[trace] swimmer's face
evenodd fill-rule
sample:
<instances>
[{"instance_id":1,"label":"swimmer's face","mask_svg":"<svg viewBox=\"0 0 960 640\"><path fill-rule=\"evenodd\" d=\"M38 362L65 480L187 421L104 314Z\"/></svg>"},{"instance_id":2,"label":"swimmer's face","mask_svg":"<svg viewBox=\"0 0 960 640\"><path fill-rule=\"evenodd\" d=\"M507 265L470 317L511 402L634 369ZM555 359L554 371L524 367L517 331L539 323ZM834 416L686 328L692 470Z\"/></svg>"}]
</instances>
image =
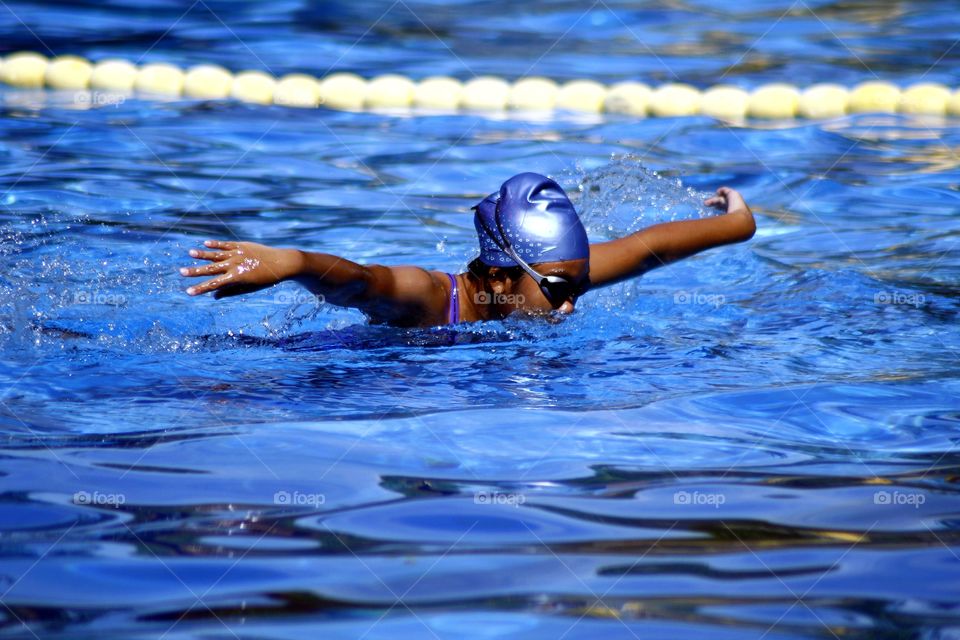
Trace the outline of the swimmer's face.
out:
<instances>
[{"instance_id":1,"label":"swimmer's face","mask_svg":"<svg viewBox=\"0 0 960 640\"><path fill-rule=\"evenodd\" d=\"M498 311L504 316L517 312L532 315L545 315L555 311L566 314L573 313L578 296L588 288L589 263L587 259L568 261L539 263L530 265L536 272L544 276L559 276L574 285L570 294L562 299L550 299L541 289L533 277L519 269L508 270L504 283L507 295L498 300Z\"/></svg>"}]
</instances>

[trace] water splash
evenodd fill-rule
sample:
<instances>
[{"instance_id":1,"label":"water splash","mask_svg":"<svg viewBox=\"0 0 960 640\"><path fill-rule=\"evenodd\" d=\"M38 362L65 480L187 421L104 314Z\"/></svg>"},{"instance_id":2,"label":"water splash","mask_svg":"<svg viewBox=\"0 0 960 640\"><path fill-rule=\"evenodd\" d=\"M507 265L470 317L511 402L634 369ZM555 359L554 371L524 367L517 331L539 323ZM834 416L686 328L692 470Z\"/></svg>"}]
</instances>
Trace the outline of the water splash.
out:
<instances>
[{"instance_id":1,"label":"water splash","mask_svg":"<svg viewBox=\"0 0 960 640\"><path fill-rule=\"evenodd\" d=\"M186 285L172 266L190 261L186 253L188 241L166 237L167 223L159 217L116 211L106 214L41 206L32 208L8 198L0 231L0 347L35 360L48 350L70 350L78 362L96 361L108 354L150 354L196 352L210 349L209 335L242 336L246 334L277 338L291 333L320 314L321 309L279 289L243 305L197 303L181 293Z\"/></svg>"},{"instance_id":2,"label":"water splash","mask_svg":"<svg viewBox=\"0 0 960 640\"><path fill-rule=\"evenodd\" d=\"M597 169L585 170L579 167L575 170L560 173L554 176L565 188L589 233L595 238L612 239L633 233L654 224L677 220L707 217L719 213L705 206L702 202L713 194L685 186L680 178L646 168L638 156L631 154L614 155L609 163ZM436 244L436 253L445 258L455 258L463 268L478 254L475 237L468 244L454 243L445 237Z\"/></svg>"},{"instance_id":3,"label":"water splash","mask_svg":"<svg viewBox=\"0 0 960 640\"><path fill-rule=\"evenodd\" d=\"M619 237L658 223L684 219L708 217L717 213L703 205L704 199L712 195L684 185L680 178L663 174L645 167L636 155L614 155L609 164L578 177L577 191L571 190L571 197L575 199L582 219L589 232L609 238Z\"/></svg>"}]
</instances>

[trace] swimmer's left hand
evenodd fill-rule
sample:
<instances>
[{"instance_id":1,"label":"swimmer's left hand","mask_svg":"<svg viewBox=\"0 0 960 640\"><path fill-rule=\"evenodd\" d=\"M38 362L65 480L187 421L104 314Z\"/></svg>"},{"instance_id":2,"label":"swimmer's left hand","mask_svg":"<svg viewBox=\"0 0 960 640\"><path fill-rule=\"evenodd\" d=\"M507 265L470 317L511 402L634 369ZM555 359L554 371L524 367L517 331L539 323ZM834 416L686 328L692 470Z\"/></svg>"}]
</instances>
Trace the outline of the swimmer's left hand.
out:
<instances>
[{"instance_id":1,"label":"swimmer's left hand","mask_svg":"<svg viewBox=\"0 0 960 640\"><path fill-rule=\"evenodd\" d=\"M217 276L185 290L189 295L194 296L214 291L217 299L225 297L258 291L290 278L296 274L302 261L302 255L298 250L274 248L251 242L234 242L209 240L204 242L205 246L216 251L189 250L189 256L210 261L210 264L194 267L184 267L179 270L182 276L189 277L215 275Z\"/></svg>"},{"instance_id":2,"label":"swimmer's left hand","mask_svg":"<svg viewBox=\"0 0 960 640\"><path fill-rule=\"evenodd\" d=\"M716 194L704 201L704 205L724 210L728 213L744 210L749 211L749 208L739 192L731 188L723 186L717 189Z\"/></svg>"}]
</instances>

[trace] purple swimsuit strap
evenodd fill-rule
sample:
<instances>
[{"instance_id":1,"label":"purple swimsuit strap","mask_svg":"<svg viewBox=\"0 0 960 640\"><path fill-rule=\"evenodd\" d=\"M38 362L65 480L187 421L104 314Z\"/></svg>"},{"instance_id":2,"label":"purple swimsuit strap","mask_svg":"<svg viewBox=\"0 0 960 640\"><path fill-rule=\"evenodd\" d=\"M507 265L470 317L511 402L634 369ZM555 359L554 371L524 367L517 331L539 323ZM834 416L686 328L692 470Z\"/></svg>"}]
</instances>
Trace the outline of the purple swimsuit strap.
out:
<instances>
[{"instance_id":1,"label":"purple swimsuit strap","mask_svg":"<svg viewBox=\"0 0 960 640\"><path fill-rule=\"evenodd\" d=\"M456 276L448 273L447 275L450 281L451 287L451 292L448 307L448 323L452 324L456 324L460 321L459 298Z\"/></svg>"}]
</instances>

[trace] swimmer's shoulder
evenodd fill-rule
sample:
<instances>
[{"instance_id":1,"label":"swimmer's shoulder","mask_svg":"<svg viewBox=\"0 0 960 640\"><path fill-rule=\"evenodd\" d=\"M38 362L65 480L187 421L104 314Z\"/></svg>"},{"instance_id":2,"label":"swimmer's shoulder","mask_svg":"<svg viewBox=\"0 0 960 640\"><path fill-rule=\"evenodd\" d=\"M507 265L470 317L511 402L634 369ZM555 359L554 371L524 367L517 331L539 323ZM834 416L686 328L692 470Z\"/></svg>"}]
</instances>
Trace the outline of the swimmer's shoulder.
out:
<instances>
[{"instance_id":1,"label":"swimmer's shoulder","mask_svg":"<svg viewBox=\"0 0 960 640\"><path fill-rule=\"evenodd\" d=\"M362 310L370 316L372 321L403 326L431 326L445 323L449 300L451 293L451 284L446 272L408 265L394 266L370 265L369 268L375 277L372 295Z\"/></svg>"}]
</instances>

